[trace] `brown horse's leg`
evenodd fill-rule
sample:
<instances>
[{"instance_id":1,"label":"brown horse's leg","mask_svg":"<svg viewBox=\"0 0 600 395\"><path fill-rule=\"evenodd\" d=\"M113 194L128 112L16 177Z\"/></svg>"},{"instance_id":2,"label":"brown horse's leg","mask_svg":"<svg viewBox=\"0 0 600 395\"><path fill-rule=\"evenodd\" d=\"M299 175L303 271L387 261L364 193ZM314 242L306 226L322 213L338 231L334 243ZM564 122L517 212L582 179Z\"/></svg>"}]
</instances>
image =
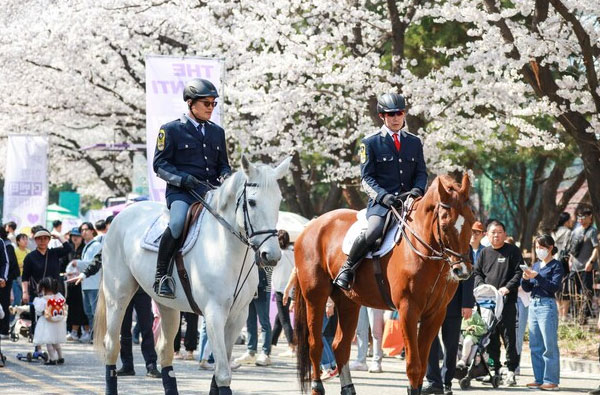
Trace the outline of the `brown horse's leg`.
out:
<instances>
[{"instance_id":1,"label":"brown horse's leg","mask_svg":"<svg viewBox=\"0 0 600 395\"><path fill-rule=\"evenodd\" d=\"M422 383L421 368L422 365L418 345L418 330L417 326L420 315L420 311L410 307L412 302L408 299L403 299L398 309L399 319L404 339L405 348L406 372L409 381L408 394L418 394ZM427 361L427 355L423 358Z\"/></svg>"},{"instance_id":2,"label":"brown horse's leg","mask_svg":"<svg viewBox=\"0 0 600 395\"><path fill-rule=\"evenodd\" d=\"M353 302L342 294L337 292L332 297L336 305L338 316L338 325L335 338L333 344L333 349L336 360L336 364L340 374L340 384L342 389L341 393L345 395L355 394L354 386L352 382L348 363L351 349L351 343L355 333L360 309L360 305Z\"/></svg>"},{"instance_id":3,"label":"brown horse's leg","mask_svg":"<svg viewBox=\"0 0 600 395\"><path fill-rule=\"evenodd\" d=\"M325 286L319 290L314 288L306 300L307 318L309 334L308 342L309 344L309 352L312 368L312 383L311 385L312 395L324 395L324 389L320 377L321 373L320 364L323 350L322 333L323 322L328 294Z\"/></svg>"},{"instance_id":4,"label":"brown horse's leg","mask_svg":"<svg viewBox=\"0 0 600 395\"><path fill-rule=\"evenodd\" d=\"M437 335L445 317L445 309L441 309L428 317L422 317L421 324L419 328L418 338L419 354L421 357L421 362L420 385L422 385L423 379L426 373L428 360L432 342Z\"/></svg>"}]
</instances>

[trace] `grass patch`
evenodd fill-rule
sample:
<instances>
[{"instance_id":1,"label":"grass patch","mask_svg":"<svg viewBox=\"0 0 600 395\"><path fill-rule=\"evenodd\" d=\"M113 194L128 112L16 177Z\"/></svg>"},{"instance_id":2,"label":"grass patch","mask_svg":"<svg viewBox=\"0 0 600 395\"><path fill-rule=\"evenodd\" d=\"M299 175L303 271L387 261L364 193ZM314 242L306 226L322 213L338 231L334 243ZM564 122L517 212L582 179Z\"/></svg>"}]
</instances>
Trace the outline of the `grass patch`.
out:
<instances>
[{"instance_id":1,"label":"grass patch","mask_svg":"<svg viewBox=\"0 0 600 395\"><path fill-rule=\"evenodd\" d=\"M598 360L598 353L599 335L595 328L588 326L559 324L558 333L560 354L564 356L587 359Z\"/></svg>"}]
</instances>

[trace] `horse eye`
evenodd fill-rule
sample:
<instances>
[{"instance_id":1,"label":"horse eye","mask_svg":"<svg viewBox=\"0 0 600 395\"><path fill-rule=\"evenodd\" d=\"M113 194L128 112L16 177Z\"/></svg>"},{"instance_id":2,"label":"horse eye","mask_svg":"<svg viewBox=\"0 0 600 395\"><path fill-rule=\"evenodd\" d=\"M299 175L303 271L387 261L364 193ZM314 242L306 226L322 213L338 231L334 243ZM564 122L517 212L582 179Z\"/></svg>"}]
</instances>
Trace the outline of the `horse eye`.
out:
<instances>
[{"instance_id":1,"label":"horse eye","mask_svg":"<svg viewBox=\"0 0 600 395\"><path fill-rule=\"evenodd\" d=\"M256 205L256 201L254 199L250 199L249 198L248 203L251 207L255 207Z\"/></svg>"}]
</instances>

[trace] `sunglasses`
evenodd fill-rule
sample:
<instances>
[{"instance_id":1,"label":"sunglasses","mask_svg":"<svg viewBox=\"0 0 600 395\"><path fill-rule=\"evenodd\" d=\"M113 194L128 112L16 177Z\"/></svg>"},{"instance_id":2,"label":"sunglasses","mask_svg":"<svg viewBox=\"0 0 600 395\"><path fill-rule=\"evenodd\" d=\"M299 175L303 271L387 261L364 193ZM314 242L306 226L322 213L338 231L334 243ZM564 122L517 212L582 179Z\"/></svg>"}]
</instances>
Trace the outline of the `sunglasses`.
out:
<instances>
[{"instance_id":1,"label":"sunglasses","mask_svg":"<svg viewBox=\"0 0 600 395\"><path fill-rule=\"evenodd\" d=\"M199 102L203 103L206 108L210 108L210 107L214 108L216 107L218 103L215 101L212 102L208 101L201 101Z\"/></svg>"},{"instance_id":2,"label":"sunglasses","mask_svg":"<svg viewBox=\"0 0 600 395\"><path fill-rule=\"evenodd\" d=\"M405 113L405 111L401 110L403 111L389 112L385 113L387 116L392 117L399 116L403 116Z\"/></svg>"}]
</instances>

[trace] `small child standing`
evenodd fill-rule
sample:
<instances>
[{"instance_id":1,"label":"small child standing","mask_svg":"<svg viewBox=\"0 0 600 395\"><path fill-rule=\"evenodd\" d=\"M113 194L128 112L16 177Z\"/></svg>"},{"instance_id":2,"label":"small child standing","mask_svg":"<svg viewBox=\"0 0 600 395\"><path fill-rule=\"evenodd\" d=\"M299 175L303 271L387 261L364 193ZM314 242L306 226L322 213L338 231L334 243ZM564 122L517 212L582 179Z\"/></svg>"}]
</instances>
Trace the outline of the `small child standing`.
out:
<instances>
[{"instance_id":1,"label":"small child standing","mask_svg":"<svg viewBox=\"0 0 600 395\"><path fill-rule=\"evenodd\" d=\"M467 365L472 352L472 348L488 330L485 322L477 311L474 311L470 319L463 320L461 327L463 334L463 343L461 359L457 362L456 367L459 369L464 369Z\"/></svg>"},{"instance_id":2,"label":"small child standing","mask_svg":"<svg viewBox=\"0 0 600 395\"><path fill-rule=\"evenodd\" d=\"M66 342L66 325L65 320L67 313L67 306L65 302L65 298L58 292L58 282L55 278L45 277L39 282L39 292L42 296L34 298L33 304L38 318L35 330L33 342L36 346L46 344L49 358L44 365L52 365L63 364L64 360L60 343Z\"/></svg>"}]
</instances>

